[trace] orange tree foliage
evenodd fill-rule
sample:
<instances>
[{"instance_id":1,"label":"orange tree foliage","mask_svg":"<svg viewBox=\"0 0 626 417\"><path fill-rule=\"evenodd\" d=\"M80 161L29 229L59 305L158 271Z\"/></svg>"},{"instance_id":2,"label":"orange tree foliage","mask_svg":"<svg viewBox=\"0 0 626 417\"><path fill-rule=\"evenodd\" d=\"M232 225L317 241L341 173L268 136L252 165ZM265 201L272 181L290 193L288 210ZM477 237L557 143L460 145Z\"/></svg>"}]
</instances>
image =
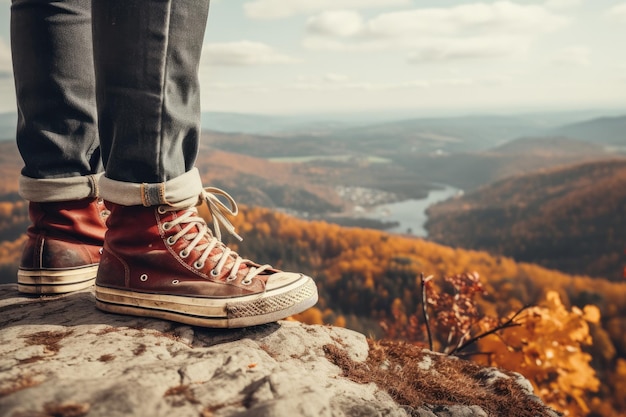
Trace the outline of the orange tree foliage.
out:
<instances>
[{"instance_id":1,"label":"orange tree foliage","mask_svg":"<svg viewBox=\"0 0 626 417\"><path fill-rule=\"evenodd\" d=\"M590 394L599 390L599 381L591 364L592 356L582 349L592 343L589 323L596 324L600 321L600 310L594 306L587 306L582 310L576 307L570 311L563 305L557 292L549 291L542 307L525 307L504 321L485 315L479 311L477 297L485 295L477 273L468 273L444 277L439 288L434 287L432 279L425 282L423 296L426 308L421 315L414 314L407 317L397 299L392 306L392 320L382 322L387 337L424 344L428 342L432 349L453 354L475 344L477 349L468 354L481 362L519 372L528 378L544 401L555 408L564 411L566 415L588 415L590 411Z\"/></svg>"},{"instance_id":2,"label":"orange tree foliage","mask_svg":"<svg viewBox=\"0 0 626 417\"><path fill-rule=\"evenodd\" d=\"M483 328L494 328L498 325L497 319L480 311L478 297L486 294L478 274L474 272L444 276L437 285L435 280L430 277L423 279L421 311L413 314L407 315L401 300L395 299L391 307L391 318L380 321L386 337L395 340L403 340L426 346L433 350L450 354L463 349L477 336L476 332Z\"/></svg>"},{"instance_id":3,"label":"orange tree foliage","mask_svg":"<svg viewBox=\"0 0 626 417\"><path fill-rule=\"evenodd\" d=\"M27 201L19 200L14 202L10 201L0 201L0 241L13 240L25 232L29 224Z\"/></svg>"},{"instance_id":4,"label":"orange tree foliage","mask_svg":"<svg viewBox=\"0 0 626 417\"><path fill-rule=\"evenodd\" d=\"M600 319L599 310L594 306L586 306L584 310L577 308L567 309L563 304L558 293L550 291L541 306L532 307L524 311L517 321L519 325L508 329L496 335L492 335L478 341L481 352L489 352L490 364L498 366L521 373L531 381L540 397L548 404L568 415L575 416L587 415L590 411L591 393L599 391L600 383L590 362L593 358L584 348L592 344L589 323L597 323Z\"/></svg>"},{"instance_id":5,"label":"orange tree foliage","mask_svg":"<svg viewBox=\"0 0 626 417\"><path fill-rule=\"evenodd\" d=\"M277 266L313 274L327 298L332 298L332 308L342 312L369 317L383 311L388 314L394 299L400 299L409 314L415 313L419 296L418 274L423 271L436 276L473 271L484 277L490 277L483 284L488 295L481 307L504 315L522 305L535 303L543 297L548 289L558 290L565 305L581 305L594 304L599 306L603 317L607 320L626 316L626 283L617 283L586 277L569 275L530 264L518 263L506 257L491 256L484 252L456 249L415 238L392 235L375 230L348 228L316 221L308 222L260 208L248 208L232 220L245 242L234 244L242 255ZM626 354L626 344L617 347L620 352Z\"/></svg>"},{"instance_id":6,"label":"orange tree foliage","mask_svg":"<svg viewBox=\"0 0 626 417\"><path fill-rule=\"evenodd\" d=\"M8 283L15 282L16 278L18 262L25 239L25 232L29 222L26 202L22 200L12 201L1 201L1 198L13 199L15 196L11 195L0 196L0 283Z\"/></svg>"},{"instance_id":7,"label":"orange tree foliage","mask_svg":"<svg viewBox=\"0 0 626 417\"><path fill-rule=\"evenodd\" d=\"M0 241L0 284L16 282L17 273L17 269L22 250L23 247L26 241L26 235L22 235L17 239L13 241Z\"/></svg>"}]
</instances>

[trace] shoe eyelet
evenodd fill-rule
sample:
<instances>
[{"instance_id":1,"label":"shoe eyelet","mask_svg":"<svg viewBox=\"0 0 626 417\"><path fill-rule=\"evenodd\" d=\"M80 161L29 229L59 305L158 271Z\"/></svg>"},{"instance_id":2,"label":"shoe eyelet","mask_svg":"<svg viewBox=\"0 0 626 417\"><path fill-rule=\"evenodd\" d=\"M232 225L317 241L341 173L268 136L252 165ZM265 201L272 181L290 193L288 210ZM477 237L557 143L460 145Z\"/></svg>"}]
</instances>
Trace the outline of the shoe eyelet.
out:
<instances>
[{"instance_id":1,"label":"shoe eyelet","mask_svg":"<svg viewBox=\"0 0 626 417\"><path fill-rule=\"evenodd\" d=\"M172 227L171 223L167 222L166 222L162 224L162 227L164 231L169 231Z\"/></svg>"},{"instance_id":2,"label":"shoe eyelet","mask_svg":"<svg viewBox=\"0 0 626 417\"><path fill-rule=\"evenodd\" d=\"M172 284L175 285L179 284L180 281L178 280L174 280L173 279Z\"/></svg>"},{"instance_id":3,"label":"shoe eyelet","mask_svg":"<svg viewBox=\"0 0 626 417\"><path fill-rule=\"evenodd\" d=\"M147 281L148 277L147 274L142 274L139 279L141 279L139 280L143 282Z\"/></svg>"},{"instance_id":4,"label":"shoe eyelet","mask_svg":"<svg viewBox=\"0 0 626 417\"><path fill-rule=\"evenodd\" d=\"M244 285L250 285L252 282L251 278L250 280L245 280L245 279L241 281L241 284Z\"/></svg>"},{"instance_id":5,"label":"shoe eyelet","mask_svg":"<svg viewBox=\"0 0 626 417\"><path fill-rule=\"evenodd\" d=\"M173 246L176 242L176 239L173 238L173 236L169 236L166 240L166 243L171 246L172 244Z\"/></svg>"},{"instance_id":6,"label":"shoe eyelet","mask_svg":"<svg viewBox=\"0 0 626 417\"><path fill-rule=\"evenodd\" d=\"M218 277L220 274L220 272L219 272L214 269L213 268L210 272L210 275L213 277Z\"/></svg>"},{"instance_id":7,"label":"shoe eyelet","mask_svg":"<svg viewBox=\"0 0 626 417\"><path fill-rule=\"evenodd\" d=\"M227 282L231 282L235 280L236 280L237 276L236 275L234 276L229 275L226 279Z\"/></svg>"},{"instance_id":8,"label":"shoe eyelet","mask_svg":"<svg viewBox=\"0 0 626 417\"><path fill-rule=\"evenodd\" d=\"M166 213L166 211L164 207L163 206L159 206L157 209L157 212L162 215Z\"/></svg>"},{"instance_id":9,"label":"shoe eyelet","mask_svg":"<svg viewBox=\"0 0 626 417\"><path fill-rule=\"evenodd\" d=\"M99 250L99 254L102 255L103 254L103 250L102 246Z\"/></svg>"},{"instance_id":10,"label":"shoe eyelet","mask_svg":"<svg viewBox=\"0 0 626 417\"><path fill-rule=\"evenodd\" d=\"M197 261L195 262L194 262L193 266L197 269L202 269L204 267L205 263L203 261L202 263Z\"/></svg>"},{"instance_id":11,"label":"shoe eyelet","mask_svg":"<svg viewBox=\"0 0 626 417\"><path fill-rule=\"evenodd\" d=\"M180 257L183 258L183 259L188 257L190 253L185 249L184 249L180 251L179 254Z\"/></svg>"}]
</instances>

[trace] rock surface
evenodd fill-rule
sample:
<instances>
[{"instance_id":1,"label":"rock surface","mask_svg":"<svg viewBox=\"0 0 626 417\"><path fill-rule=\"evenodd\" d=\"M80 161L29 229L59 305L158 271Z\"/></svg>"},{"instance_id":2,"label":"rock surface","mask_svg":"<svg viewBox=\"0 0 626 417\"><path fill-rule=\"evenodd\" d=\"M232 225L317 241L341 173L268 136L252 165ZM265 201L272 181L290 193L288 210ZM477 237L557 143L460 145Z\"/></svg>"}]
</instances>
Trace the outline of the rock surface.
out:
<instances>
[{"instance_id":1,"label":"rock surface","mask_svg":"<svg viewBox=\"0 0 626 417\"><path fill-rule=\"evenodd\" d=\"M24 417L29 416L195 416L266 416L279 417L312 416L485 416L484 411L476 406L451 406L414 409L397 405L388 394L373 384L359 384L343 377L340 369L326 359L324 346L332 345L345 350L353 361L364 361L369 353L365 336L346 329L322 326L312 326L286 321L241 330L216 330L197 328L159 320L106 314L95 309L93 291L89 290L67 295L37 298L20 296L12 285L0 285L0 416Z\"/></svg>"}]
</instances>

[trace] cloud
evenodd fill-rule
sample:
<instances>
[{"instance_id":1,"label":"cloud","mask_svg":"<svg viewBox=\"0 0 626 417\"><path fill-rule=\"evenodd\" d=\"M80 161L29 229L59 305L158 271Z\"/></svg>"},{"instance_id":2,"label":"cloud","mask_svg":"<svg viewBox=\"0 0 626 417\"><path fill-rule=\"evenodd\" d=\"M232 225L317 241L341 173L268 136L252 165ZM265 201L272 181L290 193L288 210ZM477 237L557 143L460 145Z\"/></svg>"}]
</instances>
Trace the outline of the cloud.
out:
<instances>
[{"instance_id":1,"label":"cloud","mask_svg":"<svg viewBox=\"0 0 626 417\"><path fill-rule=\"evenodd\" d=\"M245 13L248 17L256 19L278 19L300 14L308 14L328 10L355 9L373 8L382 7L387 8L397 6L410 6L413 0L255 0L247 2L243 5Z\"/></svg>"},{"instance_id":2,"label":"cloud","mask_svg":"<svg viewBox=\"0 0 626 417\"><path fill-rule=\"evenodd\" d=\"M458 35L500 32L504 33L548 30L554 27L562 26L564 19L553 14L544 8L534 5L523 5L507 1L497 1L493 3L480 3L466 4L448 8L441 8L419 9L383 14L367 22L371 33L382 35L424 34L431 35Z\"/></svg>"},{"instance_id":3,"label":"cloud","mask_svg":"<svg viewBox=\"0 0 626 417\"><path fill-rule=\"evenodd\" d=\"M626 3L623 3L616 5L609 9L607 13L610 17L618 18L619 19L623 21L626 21Z\"/></svg>"},{"instance_id":4,"label":"cloud","mask_svg":"<svg viewBox=\"0 0 626 417\"><path fill-rule=\"evenodd\" d=\"M298 60L287 55L277 52L270 46L263 43L244 40L244 41L205 44L202 51L203 57L209 64L225 66L247 66L258 65L281 64L286 64L298 62Z\"/></svg>"},{"instance_id":5,"label":"cloud","mask_svg":"<svg viewBox=\"0 0 626 417\"><path fill-rule=\"evenodd\" d=\"M478 37L467 39L449 39L436 41L424 46L409 54L407 61L412 64L416 64L424 62L490 58L505 56L515 52L520 52L528 49L528 43L526 38L500 37L501 38L485 37Z\"/></svg>"},{"instance_id":6,"label":"cloud","mask_svg":"<svg viewBox=\"0 0 626 417\"><path fill-rule=\"evenodd\" d=\"M581 4L582 4L582 0L550 0L546 1L545 6L552 9L565 9L575 7Z\"/></svg>"},{"instance_id":7,"label":"cloud","mask_svg":"<svg viewBox=\"0 0 626 417\"><path fill-rule=\"evenodd\" d=\"M333 73L328 73L324 75L324 80L328 82L334 83L338 83L345 82L349 79L349 77L343 74Z\"/></svg>"},{"instance_id":8,"label":"cloud","mask_svg":"<svg viewBox=\"0 0 626 417\"><path fill-rule=\"evenodd\" d=\"M348 37L356 35L364 30L364 22L360 14L354 11L332 11L322 13L309 19L307 23L307 31L310 33L319 34L323 36Z\"/></svg>"},{"instance_id":9,"label":"cloud","mask_svg":"<svg viewBox=\"0 0 626 417\"><path fill-rule=\"evenodd\" d=\"M325 85L326 87L330 85L339 86L344 86L350 83L350 77L344 74L336 73L327 73L323 75L300 75L294 78L294 85L302 86L306 86L319 85L317 86Z\"/></svg>"},{"instance_id":10,"label":"cloud","mask_svg":"<svg viewBox=\"0 0 626 417\"><path fill-rule=\"evenodd\" d=\"M384 13L365 21L357 11L329 11L309 18L306 27L306 36L303 42L304 46L311 49L342 51L365 51L391 49L412 49L409 62L436 61L470 58L484 58L516 54L526 51L534 38L546 32L555 30L567 24L569 19L558 15L544 7L536 5L524 5L505 0L489 3L474 3L445 8L423 8Z\"/></svg>"},{"instance_id":11,"label":"cloud","mask_svg":"<svg viewBox=\"0 0 626 417\"><path fill-rule=\"evenodd\" d=\"M575 66L582 67L590 65L590 51L588 47L577 45L579 46L572 46L565 48L555 55L553 59L553 62L558 65L569 66Z\"/></svg>"}]
</instances>

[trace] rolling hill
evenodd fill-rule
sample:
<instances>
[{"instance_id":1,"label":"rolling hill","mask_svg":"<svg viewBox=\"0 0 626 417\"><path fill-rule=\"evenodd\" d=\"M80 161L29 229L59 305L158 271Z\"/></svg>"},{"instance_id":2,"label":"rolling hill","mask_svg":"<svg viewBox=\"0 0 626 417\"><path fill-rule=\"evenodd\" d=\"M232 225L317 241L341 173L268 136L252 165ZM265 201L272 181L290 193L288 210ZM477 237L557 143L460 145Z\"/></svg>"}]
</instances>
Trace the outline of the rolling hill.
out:
<instances>
[{"instance_id":1,"label":"rolling hill","mask_svg":"<svg viewBox=\"0 0 626 417\"><path fill-rule=\"evenodd\" d=\"M538 172L506 179L467 194L462 197L435 205L429 209L429 219L426 225L430 239L446 245L487 251L491 253L510 256L519 261L530 262L572 273L608 278L614 280L621 280L625 263L626 234L626 159L597 161Z\"/></svg>"},{"instance_id":2,"label":"rolling hill","mask_svg":"<svg viewBox=\"0 0 626 417\"><path fill-rule=\"evenodd\" d=\"M467 191L510 177L533 172L537 170L569 165L573 163L607 159L611 157L617 158L621 156L609 152L602 146L564 137L536 137L517 139L486 151L469 153L429 154L408 153L396 156L396 161L417 173L421 177L437 183L449 184Z\"/></svg>"},{"instance_id":3,"label":"rolling hill","mask_svg":"<svg viewBox=\"0 0 626 417\"><path fill-rule=\"evenodd\" d=\"M553 133L567 136L595 143L622 147L626 147L626 115L621 116L609 117L601 117L586 121L569 124L560 127L553 130Z\"/></svg>"}]
</instances>

